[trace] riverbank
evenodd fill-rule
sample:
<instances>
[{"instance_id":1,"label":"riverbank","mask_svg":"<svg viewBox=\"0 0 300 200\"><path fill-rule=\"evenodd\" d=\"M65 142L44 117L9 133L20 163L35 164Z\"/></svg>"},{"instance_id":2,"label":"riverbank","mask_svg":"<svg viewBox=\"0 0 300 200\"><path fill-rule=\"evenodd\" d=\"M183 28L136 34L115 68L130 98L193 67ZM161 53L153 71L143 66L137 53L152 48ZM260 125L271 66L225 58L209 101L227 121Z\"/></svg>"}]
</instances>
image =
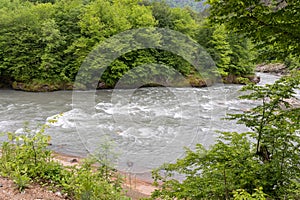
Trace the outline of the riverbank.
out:
<instances>
[{"instance_id":1,"label":"riverbank","mask_svg":"<svg viewBox=\"0 0 300 200\"><path fill-rule=\"evenodd\" d=\"M71 82L56 82L42 81L34 80L30 82L23 82L13 81L6 78L0 77L0 89L11 89L29 92L49 92L63 90L72 90L74 89L83 90L87 89L86 86L82 85L75 84ZM194 87L198 88L212 86L217 80L207 79L203 79L198 76L191 76L186 77L186 79L182 80L184 82L168 83L163 84L164 86L173 87ZM245 78L254 83L257 83L261 80L255 75L236 75L230 74L221 78L224 84L242 84L241 78ZM113 87L108 86L103 83L99 82L96 89L113 89ZM161 86L161 84L149 84L144 87L150 87Z\"/></svg>"},{"instance_id":2,"label":"riverbank","mask_svg":"<svg viewBox=\"0 0 300 200\"><path fill-rule=\"evenodd\" d=\"M124 182L123 187L126 191L126 194L133 199L136 199L136 197L142 198L149 197L151 194L155 189L155 188L152 184L152 182L144 180L138 178L133 174L129 175L128 173L120 171L119 173L124 177ZM80 164L83 160L85 158L74 156L72 156L64 154L54 152L53 155L55 160L62 164L64 166L72 166Z\"/></svg>"},{"instance_id":3,"label":"riverbank","mask_svg":"<svg viewBox=\"0 0 300 200\"><path fill-rule=\"evenodd\" d=\"M68 199L67 195L63 195L60 191L51 191L50 188L44 187L35 183L29 185L24 191L20 192L17 189L14 182L7 178L0 176L0 200L43 200L55 200ZM126 196L130 197L133 200L138 200L138 199L150 197L151 194L155 189L151 182L149 182L139 179L132 175L130 176L124 172L119 172L124 178L123 188L125 192ZM76 157L63 154L54 153L53 152L54 160L58 162L64 166L74 166L78 165L82 162L84 158L80 157Z\"/></svg>"},{"instance_id":4,"label":"riverbank","mask_svg":"<svg viewBox=\"0 0 300 200\"><path fill-rule=\"evenodd\" d=\"M56 193L51 191L45 187L43 187L37 184L32 184L22 192L19 192L16 188L15 184L12 180L2 177L0 177L0 199L3 200L58 200L67 199L59 193L58 192Z\"/></svg>"}]
</instances>

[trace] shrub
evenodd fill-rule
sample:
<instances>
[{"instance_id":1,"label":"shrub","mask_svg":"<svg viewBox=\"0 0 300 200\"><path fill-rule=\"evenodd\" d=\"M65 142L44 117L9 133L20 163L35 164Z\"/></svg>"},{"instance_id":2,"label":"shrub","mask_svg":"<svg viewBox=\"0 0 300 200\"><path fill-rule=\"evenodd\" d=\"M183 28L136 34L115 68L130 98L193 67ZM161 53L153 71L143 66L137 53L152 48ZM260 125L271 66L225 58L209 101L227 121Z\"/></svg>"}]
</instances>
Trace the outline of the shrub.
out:
<instances>
[{"instance_id":1,"label":"shrub","mask_svg":"<svg viewBox=\"0 0 300 200\"><path fill-rule=\"evenodd\" d=\"M105 177L104 178L102 173L93 166L94 162L88 159L79 167L70 167L70 174L73 174L73 176L69 176L69 178L63 185L66 192L71 196L76 199L83 200L97 200L101 199L105 200L108 199L115 200L130 199L122 195L122 187L115 187L114 183L118 182L117 177L114 181L112 178L109 182Z\"/></svg>"},{"instance_id":2,"label":"shrub","mask_svg":"<svg viewBox=\"0 0 300 200\"><path fill-rule=\"evenodd\" d=\"M129 199L123 195L121 184L122 181L113 168L109 167L105 167L105 174L103 171L103 166L100 162L100 167L96 168L97 160L88 158L84 161L82 165L78 165L70 167L66 167L54 160L51 152L48 148L50 137L44 134L46 128L50 126L44 125L39 126L34 130L29 129L27 125L23 129L23 133L19 134L10 132L6 133L8 140L4 142L1 147L2 154L0 158L0 175L11 178L14 182L20 191L24 190L32 181L44 185L49 186L53 189L60 190L65 193L71 198L81 200L87 199L89 200L114 199L118 200ZM110 166L108 161L105 166Z\"/></svg>"},{"instance_id":3,"label":"shrub","mask_svg":"<svg viewBox=\"0 0 300 200\"><path fill-rule=\"evenodd\" d=\"M31 180L39 181L44 182L50 181L61 170L62 166L58 163L53 161L52 158L51 151L47 148L49 143L50 137L43 134L48 125L38 126L36 131L31 130L25 125L23 129L23 133L19 134L14 133L10 132L6 133L8 138L8 141L3 142L1 149L2 155L0 159L1 162L0 167L0 172L2 176L6 176L12 178L16 182L18 186L20 185L19 189L24 189L23 183L27 183Z\"/></svg>"}]
</instances>

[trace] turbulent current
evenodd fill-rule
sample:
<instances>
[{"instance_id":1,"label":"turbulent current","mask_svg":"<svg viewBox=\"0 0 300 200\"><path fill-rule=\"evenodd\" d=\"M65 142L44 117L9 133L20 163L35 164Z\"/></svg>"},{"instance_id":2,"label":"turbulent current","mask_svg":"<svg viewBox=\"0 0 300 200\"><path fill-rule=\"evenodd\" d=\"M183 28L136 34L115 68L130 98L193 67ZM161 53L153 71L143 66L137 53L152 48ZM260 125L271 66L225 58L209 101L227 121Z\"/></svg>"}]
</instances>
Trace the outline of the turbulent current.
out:
<instances>
[{"instance_id":1,"label":"turbulent current","mask_svg":"<svg viewBox=\"0 0 300 200\"><path fill-rule=\"evenodd\" d=\"M255 104L249 100L238 100L240 85L216 85L208 88L169 88L165 87L143 88L128 90L111 90L87 91L76 92L76 101L74 101L74 95L72 91L60 91L48 93L32 93L9 90L0 90L0 132L11 131L22 133L23 122L28 121L30 127L34 128L38 123L42 124L49 120L59 116L56 123L52 125L46 132L52 137L52 144L51 148L55 151L76 156L84 156L91 153L104 150L104 144L109 144L111 149L117 156L117 165L120 170L129 170L136 173L146 172L166 162L172 162L184 155L184 147L193 148L196 143L200 143L207 147L214 142L216 135L216 130L227 131L245 131L247 128L232 121L223 120L227 113L242 112ZM262 84L274 82L278 77L268 74L259 74ZM94 97L92 103L87 99L89 95ZM2 137L2 141L6 138Z\"/></svg>"}]
</instances>

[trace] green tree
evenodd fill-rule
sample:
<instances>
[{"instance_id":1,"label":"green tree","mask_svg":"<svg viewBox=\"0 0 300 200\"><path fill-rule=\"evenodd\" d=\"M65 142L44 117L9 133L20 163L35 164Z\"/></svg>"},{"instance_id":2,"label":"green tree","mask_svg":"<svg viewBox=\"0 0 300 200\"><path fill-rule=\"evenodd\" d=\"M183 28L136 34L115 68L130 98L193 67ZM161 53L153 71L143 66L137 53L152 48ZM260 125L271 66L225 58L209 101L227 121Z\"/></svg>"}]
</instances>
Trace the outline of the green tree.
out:
<instances>
[{"instance_id":1,"label":"green tree","mask_svg":"<svg viewBox=\"0 0 300 200\"><path fill-rule=\"evenodd\" d=\"M230 44L232 52L230 55L231 59L231 66L229 70L228 69L229 74L244 75L249 75L254 74L255 62L255 60L257 56L257 52L254 48L253 44L250 40L246 38L241 35L237 34L231 32L230 34L229 32L228 40Z\"/></svg>"},{"instance_id":2,"label":"green tree","mask_svg":"<svg viewBox=\"0 0 300 200\"><path fill-rule=\"evenodd\" d=\"M300 108L293 106L290 102L295 93L295 89L299 89L300 85L300 72L295 72L295 74L288 76L282 78L272 85L258 86L252 84L244 87L243 90L249 93L240 97L244 99L259 101L259 105L241 114L234 114L230 115L229 119L237 120L251 129L251 132L239 133L220 133L218 141L207 150L199 143L194 151L189 149L186 150L186 156L173 164L166 164L152 173L157 183L161 183L161 187L152 194L152 198L175 199L229 199L236 195L235 191L244 191L255 194L258 188L262 187L265 194L272 198L279 199L299 199L300 185L299 181L300 171L298 167L300 163L299 153ZM183 180L179 180L175 178L178 173Z\"/></svg>"},{"instance_id":3,"label":"green tree","mask_svg":"<svg viewBox=\"0 0 300 200\"><path fill-rule=\"evenodd\" d=\"M144 27L151 27L168 28L182 33L198 40L198 32L201 28L199 22L203 19L197 13L187 8L171 8L164 3L154 2L142 2L138 0L97 0L93 1L77 0L42 1L32 1L18 0L14 1L2 0L0 4L0 77L8 82L13 82L13 87L33 91L45 86L51 90L64 88L73 82L83 62L92 50L109 38L124 31ZM108 87L113 87L118 80L127 72L137 66L153 62L163 64L172 67L184 76L194 79L200 76L190 64L180 57L166 51L145 49L126 54L112 63L102 79ZM211 29L213 33L210 38L210 45L208 49L215 58L220 70L224 75L229 73L240 74L249 73L248 68L242 66L249 66L244 55L248 52L246 43L239 43L232 41L226 31L215 27ZM112 52L122 49L122 45L111 48ZM132 36L126 42L136 39ZM153 40L145 40L142 42L152 42ZM158 35L156 42L161 42ZM87 73L85 78L89 79ZM175 40L170 42L180 42Z\"/></svg>"},{"instance_id":4,"label":"green tree","mask_svg":"<svg viewBox=\"0 0 300 200\"><path fill-rule=\"evenodd\" d=\"M57 79L58 80L62 80L64 79L68 80L62 72L63 72L62 68L63 64L62 59L63 55L62 53L64 49L62 48L64 44L65 43L64 38L61 34L59 29L54 19L47 19L49 20L45 20L41 26L42 42L45 43L44 51L42 56L41 57L41 64L40 66L41 76L37 77L40 79L47 80L51 79L53 80Z\"/></svg>"},{"instance_id":5,"label":"green tree","mask_svg":"<svg viewBox=\"0 0 300 200\"><path fill-rule=\"evenodd\" d=\"M245 188L251 192L259 182L257 172L259 172L260 166L259 161L251 158L253 154L251 150L251 144L247 138L247 134L229 133L222 133L216 143L207 151L201 144L197 144L195 151L188 149L186 151L186 155L184 158L180 159L174 164L166 164L153 173L156 183L162 183L162 186L160 190L156 190L152 195L153 198L159 198L167 199L168 196L171 199L217 199L229 199L232 195L232 191L241 188ZM177 174L183 175L184 179L182 181L172 178L172 177Z\"/></svg>"},{"instance_id":6,"label":"green tree","mask_svg":"<svg viewBox=\"0 0 300 200\"><path fill-rule=\"evenodd\" d=\"M299 8L300 0L289 0L285 1L271 0L254 1L250 0L227 0L223 1L219 0L210 0L207 2L210 6L210 18L213 22L220 23L225 23L228 28L238 33L241 33L250 38L260 46L258 48L271 45L273 50L265 52L265 58L274 56L282 60L290 54L295 55L299 58L300 46L300 29L299 16L300 6Z\"/></svg>"},{"instance_id":7,"label":"green tree","mask_svg":"<svg viewBox=\"0 0 300 200\"><path fill-rule=\"evenodd\" d=\"M142 5L139 5L137 0L126 0L118 1L98 0L92 2L85 7L80 19L79 23L81 35L68 47L67 53L76 57L75 65L76 65L78 69L88 54L94 48L101 44L106 39L114 35L133 28L154 26L156 22L152 15L150 8ZM107 72L102 79L104 79L108 87L112 87L123 74L130 69L130 66L120 60L112 64ZM115 50L120 47L114 47Z\"/></svg>"},{"instance_id":8,"label":"green tree","mask_svg":"<svg viewBox=\"0 0 300 200\"><path fill-rule=\"evenodd\" d=\"M239 190L232 192L234 193L233 197L234 195L234 200L266 200L266 196L264 192L263 194L262 188L258 188L260 189L254 189L257 191L252 194L252 195L245 191L246 190L240 189Z\"/></svg>"},{"instance_id":9,"label":"green tree","mask_svg":"<svg viewBox=\"0 0 300 200\"><path fill-rule=\"evenodd\" d=\"M216 64L219 70L219 73L222 75L226 75L228 74L231 62L231 57L229 56L233 53L232 52L230 45L228 41L226 32L225 27L224 25L219 25L221 26L216 27L212 34L212 40L210 40L210 44L211 43L214 50L213 53L212 57L217 61Z\"/></svg>"},{"instance_id":10,"label":"green tree","mask_svg":"<svg viewBox=\"0 0 300 200\"><path fill-rule=\"evenodd\" d=\"M164 28L168 28L188 35L192 37L194 37L195 32L199 26L197 22L193 17L192 13L189 9L175 8L170 8L166 3L162 2L153 2L151 5L154 18L158 21L157 27Z\"/></svg>"},{"instance_id":11,"label":"green tree","mask_svg":"<svg viewBox=\"0 0 300 200\"><path fill-rule=\"evenodd\" d=\"M68 79L73 82L81 64L76 53L77 49L71 50L72 44L80 38L82 34L79 24L80 18L86 5L89 1L75 0L62 0L54 3L55 14L52 19L54 19L60 32L60 36L64 39L64 42L60 44L63 46L60 51L61 52L56 52L61 58L60 62L62 62L61 71L61 76L63 80Z\"/></svg>"},{"instance_id":12,"label":"green tree","mask_svg":"<svg viewBox=\"0 0 300 200\"><path fill-rule=\"evenodd\" d=\"M40 40L41 32L40 24L42 24L44 20L49 19L53 12L53 8L51 4L40 4L35 6L27 4L17 12L14 10L7 10L7 12L1 12L1 35L0 42L1 48L0 52L1 68L6 70L2 74L11 76L15 80L27 82L40 76L39 67L41 63L42 49L45 44Z\"/></svg>"},{"instance_id":13,"label":"green tree","mask_svg":"<svg viewBox=\"0 0 300 200\"><path fill-rule=\"evenodd\" d=\"M255 52L253 49L253 44L247 39L238 34L228 31L224 25L213 24L204 19L201 23L196 35L198 43L205 47L212 57L214 61L215 61L220 73L224 76L229 75L248 75L253 74L254 68L254 63Z\"/></svg>"},{"instance_id":14,"label":"green tree","mask_svg":"<svg viewBox=\"0 0 300 200\"><path fill-rule=\"evenodd\" d=\"M284 77L277 81L272 85L267 85L264 87L252 85L246 86L243 90L248 91L246 90L254 91L250 94L241 96L242 99L248 99L258 101L260 101L260 105L243 114L233 114L230 119L238 119L238 123L242 123L251 129L255 134L254 138L256 142L255 147L255 153L264 164L265 171L263 178L266 182L264 186L264 191L267 193L276 197L283 197L288 190L296 186L299 187L298 176L299 178L300 172L298 166L300 162L299 151L298 145L300 144L300 139L298 134L297 134L300 129L300 107L296 107L291 103L291 99L294 99L295 89L299 89L300 85L300 72L296 72L294 74Z\"/></svg>"}]
</instances>

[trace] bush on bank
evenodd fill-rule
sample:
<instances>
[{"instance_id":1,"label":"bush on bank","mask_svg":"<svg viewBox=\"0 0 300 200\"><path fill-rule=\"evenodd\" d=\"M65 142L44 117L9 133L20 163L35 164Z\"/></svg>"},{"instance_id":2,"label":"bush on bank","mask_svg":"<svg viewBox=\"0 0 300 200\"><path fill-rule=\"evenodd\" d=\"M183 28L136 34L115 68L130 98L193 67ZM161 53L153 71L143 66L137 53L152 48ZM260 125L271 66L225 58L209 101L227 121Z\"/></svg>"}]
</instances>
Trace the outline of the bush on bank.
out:
<instances>
[{"instance_id":1,"label":"bush on bank","mask_svg":"<svg viewBox=\"0 0 300 200\"><path fill-rule=\"evenodd\" d=\"M50 137L44 134L44 132L48 125L41 125L36 130L32 130L25 126L22 134L10 133L12 132L5 133L8 140L2 143L1 149L0 166L0 175L12 179L20 191L24 190L28 185L34 182L44 186L46 186L55 191L60 191L67 196L67 198L82 200L95 200L104 199L102 200L113 199L117 200L130 198L124 196L124 192L121 186L122 180L113 169L102 164L96 162L100 159L87 159L80 165L71 166L66 167L54 160L51 152L48 148ZM95 164L99 164L100 167L95 167ZM105 171L101 170L105 167Z\"/></svg>"}]
</instances>

